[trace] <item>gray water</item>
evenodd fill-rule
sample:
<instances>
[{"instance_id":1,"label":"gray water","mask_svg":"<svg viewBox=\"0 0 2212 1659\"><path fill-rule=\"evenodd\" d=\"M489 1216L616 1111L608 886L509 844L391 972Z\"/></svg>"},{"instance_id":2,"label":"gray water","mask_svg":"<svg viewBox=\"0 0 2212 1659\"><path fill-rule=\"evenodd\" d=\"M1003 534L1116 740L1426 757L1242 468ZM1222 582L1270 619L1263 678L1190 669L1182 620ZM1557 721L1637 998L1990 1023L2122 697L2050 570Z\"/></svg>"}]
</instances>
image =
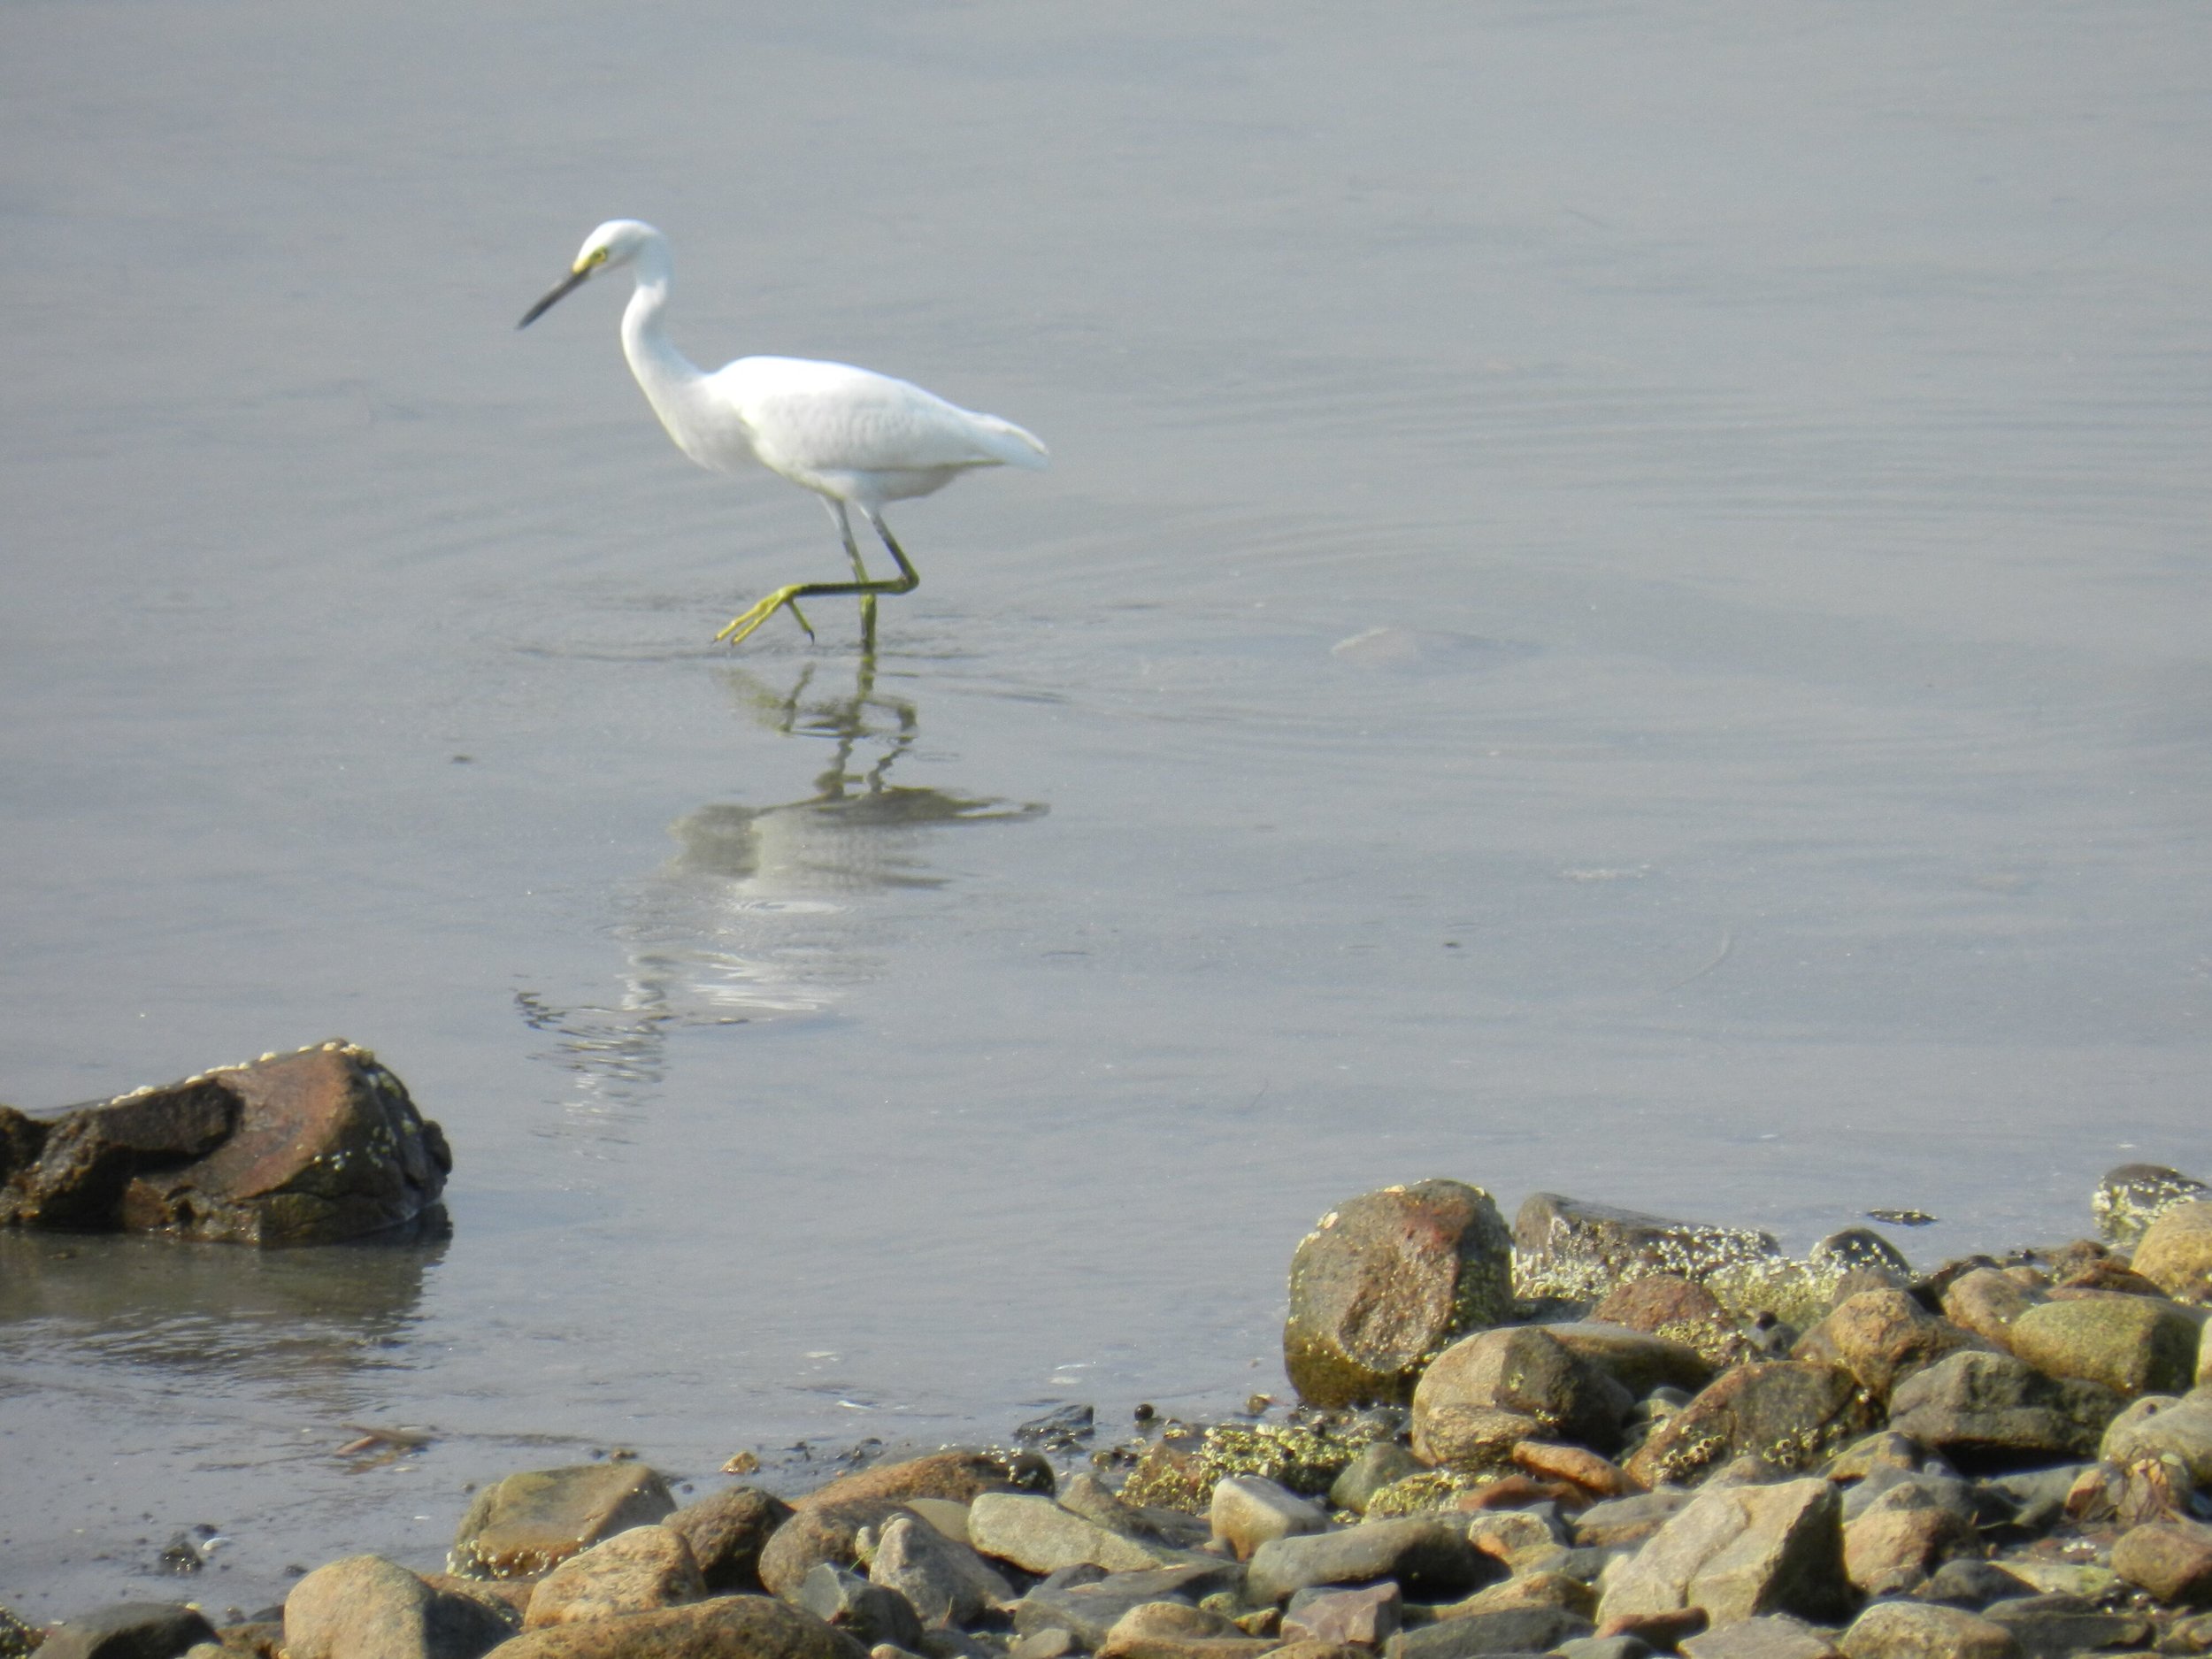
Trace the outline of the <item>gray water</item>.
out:
<instances>
[{"instance_id":1,"label":"gray water","mask_svg":"<svg viewBox=\"0 0 2212 1659\"><path fill-rule=\"evenodd\" d=\"M49 1107L339 1034L376 1048L457 1148L446 1245L289 1255L42 1237L0 1248L0 1600L31 1617L177 1592L252 1609L305 1566L364 1548L435 1565L474 1481L626 1447L703 1492L736 1450L990 1436L1064 1402L1206 1411L1274 1386L1284 1268L1316 1215L1373 1184L1442 1175L1767 1227L1798 1247L1884 1204L1944 1217L1900 1241L1918 1257L2081 1233L2097 1175L2136 1157L2203 1171L2212 975L2207 450L2212 416L2212 13L2189 4L1710 5L424 6L72 1L1 13L0 1098ZM609 216L650 219L675 242L675 338L703 363L763 350L864 362L1038 431L1054 470L980 476L889 515L925 576L864 664L843 601L726 652L711 634L768 588L842 570L819 508L780 480L691 469L655 427L617 349L618 283L594 283L521 335L513 320ZM227 1538L204 1578L154 1577L157 1547L196 1522ZM340 1455L364 1425L432 1431L411 1455Z\"/></svg>"}]
</instances>

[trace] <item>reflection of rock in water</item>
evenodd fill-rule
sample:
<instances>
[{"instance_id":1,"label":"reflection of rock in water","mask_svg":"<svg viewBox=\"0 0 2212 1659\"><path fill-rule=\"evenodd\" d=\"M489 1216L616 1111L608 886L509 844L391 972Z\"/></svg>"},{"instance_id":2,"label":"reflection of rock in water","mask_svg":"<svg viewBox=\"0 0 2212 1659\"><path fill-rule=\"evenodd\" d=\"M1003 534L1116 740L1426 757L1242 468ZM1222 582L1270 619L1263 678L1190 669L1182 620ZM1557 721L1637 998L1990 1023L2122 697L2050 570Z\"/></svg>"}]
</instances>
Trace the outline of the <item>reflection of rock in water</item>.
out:
<instances>
[{"instance_id":1,"label":"reflection of rock in water","mask_svg":"<svg viewBox=\"0 0 2212 1659\"><path fill-rule=\"evenodd\" d=\"M679 849L666 864L627 886L618 933L628 955L623 995L616 1006L560 1009L526 991L517 1000L534 1027L559 1034L557 1056L591 1096L596 1134L616 1138L635 1089L658 1082L668 1030L816 1013L832 1005L846 986L871 976L864 953L866 895L888 889L936 888L948 879L928 868L928 843L933 833L951 825L1020 821L1043 814L1045 806L964 797L933 788L890 785L887 773L919 735L912 703L874 693L872 660L864 657L854 695L809 703L811 664L788 695L776 696L742 670L725 676L747 711L783 734L829 740L833 757L808 798L767 808L716 802L686 815L671 827Z\"/></svg>"}]
</instances>

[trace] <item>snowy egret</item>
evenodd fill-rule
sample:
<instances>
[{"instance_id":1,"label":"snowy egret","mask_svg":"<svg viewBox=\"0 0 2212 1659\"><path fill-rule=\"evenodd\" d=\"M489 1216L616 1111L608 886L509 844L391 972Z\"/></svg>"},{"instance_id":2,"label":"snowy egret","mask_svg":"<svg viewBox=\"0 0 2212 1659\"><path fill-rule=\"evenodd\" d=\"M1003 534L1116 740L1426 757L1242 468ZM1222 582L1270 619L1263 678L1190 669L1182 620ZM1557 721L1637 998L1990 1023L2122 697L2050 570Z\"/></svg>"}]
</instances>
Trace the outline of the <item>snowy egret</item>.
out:
<instances>
[{"instance_id":1,"label":"snowy egret","mask_svg":"<svg viewBox=\"0 0 2212 1659\"><path fill-rule=\"evenodd\" d=\"M599 271L633 267L635 285L621 321L622 343L630 368L666 432L685 454L703 467L727 472L754 461L822 498L853 565L854 581L804 583L780 588L730 622L715 638L737 644L784 606L812 637L797 600L810 595L860 595L864 649L874 648L876 595L910 592L919 576L879 514L885 503L931 495L968 469L1001 465L1043 468L1049 452L1034 435L1000 418L962 409L910 383L845 364L773 357L744 357L710 374L689 362L670 342L664 320L673 274L670 246L661 232L638 220L617 219L600 225L585 242L566 278L531 307L516 326L523 328ZM894 580L870 579L849 524L848 507L857 509L891 554L902 573Z\"/></svg>"}]
</instances>

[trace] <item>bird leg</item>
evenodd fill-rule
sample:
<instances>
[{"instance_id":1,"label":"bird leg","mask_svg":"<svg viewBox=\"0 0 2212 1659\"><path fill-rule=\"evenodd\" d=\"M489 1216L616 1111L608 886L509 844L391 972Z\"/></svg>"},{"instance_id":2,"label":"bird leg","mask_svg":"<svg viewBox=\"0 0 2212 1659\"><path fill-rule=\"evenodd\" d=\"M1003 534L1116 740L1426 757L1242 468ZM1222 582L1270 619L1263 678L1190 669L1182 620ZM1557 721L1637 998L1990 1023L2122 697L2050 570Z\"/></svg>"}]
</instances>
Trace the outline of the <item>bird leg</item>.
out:
<instances>
[{"instance_id":1,"label":"bird leg","mask_svg":"<svg viewBox=\"0 0 2212 1659\"><path fill-rule=\"evenodd\" d=\"M849 515L842 502L826 496L824 501L830 512L851 563L856 581L864 584L871 580L850 527ZM864 592L859 596L862 629L862 649L864 656L872 657L876 648L877 596L872 592Z\"/></svg>"},{"instance_id":2,"label":"bird leg","mask_svg":"<svg viewBox=\"0 0 2212 1659\"><path fill-rule=\"evenodd\" d=\"M919 576L879 515L866 506L860 507L863 513L899 565L901 575L895 579L869 580L864 576L853 582L795 584L778 589L733 620L715 636L717 642L740 643L779 610L787 605L811 639L812 634L795 602L801 597L855 594L871 601L877 595L909 593L919 585ZM856 572L863 570L857 551L848 539ZM872 629L867 644L872 647ZM864 623L872 620L864 614Z\"/></svg>"}]
</instances>

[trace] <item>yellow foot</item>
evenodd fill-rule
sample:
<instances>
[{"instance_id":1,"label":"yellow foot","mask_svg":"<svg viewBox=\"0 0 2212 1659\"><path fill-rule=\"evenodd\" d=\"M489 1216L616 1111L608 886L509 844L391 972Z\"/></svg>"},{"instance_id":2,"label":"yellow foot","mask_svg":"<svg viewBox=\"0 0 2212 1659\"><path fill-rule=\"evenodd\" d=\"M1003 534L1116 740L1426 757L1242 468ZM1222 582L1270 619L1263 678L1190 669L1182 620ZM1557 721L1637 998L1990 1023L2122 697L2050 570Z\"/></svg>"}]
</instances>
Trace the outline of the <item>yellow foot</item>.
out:
<instances>
[{"instance_id":1,"label":"yellow foot","mask_svg":"<svg viewBox=\"0 0 2212 1659\"><path fill-rule=\"evenodd\" d=\"M761 626L780 608L788 607L794 618L811 640L815 634L795 602L797 595L804 591L803 586L795 585L777 590L733 619L715 635L716 642L740 643Z\"/></svg>"}]
</instances>

